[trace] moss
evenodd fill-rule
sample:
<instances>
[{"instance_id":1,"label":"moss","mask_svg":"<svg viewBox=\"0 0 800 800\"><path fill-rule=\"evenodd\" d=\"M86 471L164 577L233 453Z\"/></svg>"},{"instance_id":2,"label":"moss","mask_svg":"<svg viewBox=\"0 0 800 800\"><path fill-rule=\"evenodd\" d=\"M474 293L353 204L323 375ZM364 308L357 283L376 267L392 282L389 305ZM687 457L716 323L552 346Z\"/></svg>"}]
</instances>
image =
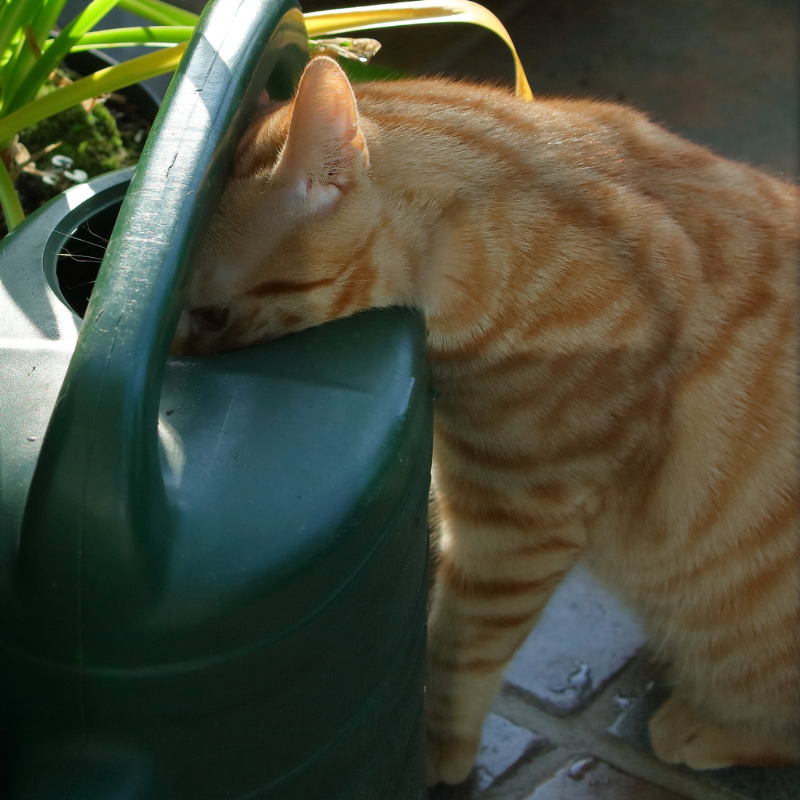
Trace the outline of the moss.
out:
<instances>
[{"instance_id":1,"label":"moss","mask_svg":"<svg viewBox=\"0 0 800 800\"><path fill-rule=\"evenodd\" d=\"M31 153L35 154L55 142L61 141L61 145L48 154L48 160L54 154L62 154L72 159L74 168L82 170L92 176L128 165L130 161L122 142L114 117L102 103L97 103L89 113L81 106L73 107L46 119L20 133L20 138Z\"/></svg>"}]
</instances>

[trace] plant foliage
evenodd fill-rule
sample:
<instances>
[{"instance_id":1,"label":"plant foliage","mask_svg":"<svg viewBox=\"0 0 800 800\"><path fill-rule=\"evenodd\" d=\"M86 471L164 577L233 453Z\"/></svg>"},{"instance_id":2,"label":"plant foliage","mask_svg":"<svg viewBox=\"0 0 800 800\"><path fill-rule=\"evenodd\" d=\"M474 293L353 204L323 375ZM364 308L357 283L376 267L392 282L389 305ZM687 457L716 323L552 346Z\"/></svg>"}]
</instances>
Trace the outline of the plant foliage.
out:
<instances>
[{"instance_id":1,"label":"plant foliage","mask_svg":"<svg viewBox=\"0 0 800 800\"><path fill-rule=\"evenodd\" d=\"M177 65L198 17L159 0L90 0L81 12L59 31L53 33L66 0L0 0L0 204L9 229L15 227L24 216L8 170L18 132L79 103L173 69ZM160 45L159 50L98 72L50 91L46 86L54 71L68 53L95 47L102 48L122 45ZM124 7L154 21L162 23L162 27L143 27L90 32L116 6Z\"/></svg>"},{"instance_id":2,"label":"plant foliage","mask_svg":"<svg viewBox=\"0 0 800 800\"><path fill-rule=\"evenodd\" d=\"M89 0L82 11L59 31L53 32L67 0L0 0L0 208L10 231L25 217L8 168L13 161L13 150L18 132L77 104L175 69L198 20L196 15L159 0ZM470 0L412 0L405 2L310 13L304 16L309 36L316 37L358 30L404 25L449 22L466 22L482 26L497 34L506 42L514 59L517 95L529 98L531 94L524 72L508 33L498 19L484 7ZM73 52L94 48L101 49L133 45L153 46L156 51L104 69L51 90L46 89L48 82L64 57ZM114 7L123 8L152 21L155 25L92 31Z\"/></svg>"}]
</instances>

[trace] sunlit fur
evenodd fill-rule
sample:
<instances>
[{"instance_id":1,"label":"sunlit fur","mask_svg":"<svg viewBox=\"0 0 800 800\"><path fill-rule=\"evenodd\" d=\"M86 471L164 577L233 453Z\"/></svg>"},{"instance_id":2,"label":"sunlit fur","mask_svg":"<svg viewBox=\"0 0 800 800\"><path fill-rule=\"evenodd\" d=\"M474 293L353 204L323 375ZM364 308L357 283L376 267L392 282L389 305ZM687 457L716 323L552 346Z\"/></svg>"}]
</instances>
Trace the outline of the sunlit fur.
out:
<instances>
[{"instance_id":1,"label":"sunlit fur","mask_svg":"<svg viewBox=\"0 0 800 800\"><path fill-rule=\"evenodd\" d=\"M529 632L555 586L580 556L642 616L654 650L669 666L676 693L651 721L652 742L660 758L697 767L800 761L800 532L798 528L798 264L800 260L800 198L798 189L672 135L630 109L605 103L565 100L518 101L504 91L436 80L356 86L357 116L347 81L333 61L317 59L306 71L296 104L280 104L254 122L239 148L236 165L190 289L189 308L223 307L229 315L223 328L209 331L185 313L175 349L190 353L237 347L377 306L408 305L422 310L436 388L434 480L442 519L442 551L429 621L428 781L460 781L470 770L482 723L506 663Z\"/></svg>"}]
</instances>

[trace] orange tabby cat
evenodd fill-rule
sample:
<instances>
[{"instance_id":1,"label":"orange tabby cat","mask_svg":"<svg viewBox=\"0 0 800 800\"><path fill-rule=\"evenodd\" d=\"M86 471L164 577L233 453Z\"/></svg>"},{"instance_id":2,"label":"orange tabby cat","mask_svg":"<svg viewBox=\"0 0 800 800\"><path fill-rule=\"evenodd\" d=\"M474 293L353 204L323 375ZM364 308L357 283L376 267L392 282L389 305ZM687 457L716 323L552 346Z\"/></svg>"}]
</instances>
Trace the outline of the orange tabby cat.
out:
<instances>
[{"instance_id":1,"label":"orange tabby cat","mask_svg":"<svg viewBox=\"0 0 800 800\"><path fill-rule=\"evenodd\" d=\"M176 352L199 353L238 347L373 307L404 305L420 309L426 320L436 400L434 481L442 512L442 549L430 616L428 719L429 781L459 782L470 772L483 721L510 657L528 634L555 586L581 556L641 614L656 651L669 661L676 692L649 723L653 745L661 759L704 769L739 763L777 764L800 760L800 534L798 527L798 264L800 260L800 191L672 135L626 107L586 101L519 101L503 91L437 80L361 85L352 90L336 62L321 57L308 65L293 103L277 104L253 123L240 144L236 165L198 265L176 338Z\"/></svg>"}]
</instances>

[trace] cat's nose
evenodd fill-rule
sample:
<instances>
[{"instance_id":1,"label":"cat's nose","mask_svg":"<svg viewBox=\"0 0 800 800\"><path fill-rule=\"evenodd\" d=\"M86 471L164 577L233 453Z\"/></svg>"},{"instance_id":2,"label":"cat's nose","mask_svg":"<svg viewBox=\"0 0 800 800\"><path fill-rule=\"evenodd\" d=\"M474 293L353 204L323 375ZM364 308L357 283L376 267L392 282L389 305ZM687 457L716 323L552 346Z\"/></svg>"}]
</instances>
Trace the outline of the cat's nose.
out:
<instances>
[{"instance_id":1,"label":"cat's nose","mask_svg":"<svg viewBox=\"0 0 800 800\"><path fill-rule=\"evenodd\" d=\"M217 334L224 330L229 320L229 309L223 305L200 306L193 309L185 309L181 312L173 339L170 345L169 354L175 356L187 356L214 352L220 349L220 338Z\"/></svg>"}]
</instances>

